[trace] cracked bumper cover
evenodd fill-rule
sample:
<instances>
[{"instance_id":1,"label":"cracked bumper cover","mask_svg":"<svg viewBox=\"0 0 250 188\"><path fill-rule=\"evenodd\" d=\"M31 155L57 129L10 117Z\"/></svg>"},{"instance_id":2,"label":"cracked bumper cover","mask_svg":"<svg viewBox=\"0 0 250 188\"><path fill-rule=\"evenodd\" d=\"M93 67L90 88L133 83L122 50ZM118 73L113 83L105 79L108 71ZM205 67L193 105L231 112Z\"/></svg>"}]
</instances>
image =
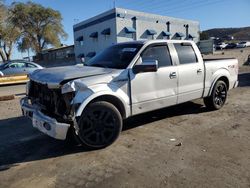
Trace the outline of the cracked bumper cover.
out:
<instances>
[{"instance_id":1,"label":"cracked bumper cover","mask_svg":"<svg viewBox=\"0 0 250 188\"><path fill-rule=\"evenodd\" d=\"M67 139L66 138L67 132L70 126L70 124L58 122L55 118L52 118L46 115L41 112L38 106L33 105L29 104L28 99L28 97L24 97L26 98L22 98L21 101L20 100L23 115L29 117L32 121L33 126L42 132L56 139L63 140Z\"/></svg>"}]
</instances>

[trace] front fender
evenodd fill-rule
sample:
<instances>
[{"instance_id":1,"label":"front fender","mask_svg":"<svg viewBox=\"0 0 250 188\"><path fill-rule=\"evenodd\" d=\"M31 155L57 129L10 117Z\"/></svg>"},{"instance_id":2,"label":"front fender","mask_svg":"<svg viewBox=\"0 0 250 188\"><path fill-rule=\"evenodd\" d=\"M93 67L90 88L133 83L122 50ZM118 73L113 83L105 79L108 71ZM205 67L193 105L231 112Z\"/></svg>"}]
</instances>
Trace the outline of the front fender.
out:
<instances>
[{"instance_id":1,"label":"front fender","mask_svg":"<svg viewBox=\"0 0 250 188\"><path fill-rule=\"evenodd\" d=\"M122 103L124 107L125 111L125 117L131 116L130 115L129 98L127 94L121 89L117 87L111 85L103 84L100 84L89 87L88 89L81 91L77 91L76 95L73 100L72 103L75 104L80 104L80 105L76 111L76 117L81 116L82 113L85 108L90 102L98 97L106 95L112 96L118 98Z\"/></svg>"}]
</instances>

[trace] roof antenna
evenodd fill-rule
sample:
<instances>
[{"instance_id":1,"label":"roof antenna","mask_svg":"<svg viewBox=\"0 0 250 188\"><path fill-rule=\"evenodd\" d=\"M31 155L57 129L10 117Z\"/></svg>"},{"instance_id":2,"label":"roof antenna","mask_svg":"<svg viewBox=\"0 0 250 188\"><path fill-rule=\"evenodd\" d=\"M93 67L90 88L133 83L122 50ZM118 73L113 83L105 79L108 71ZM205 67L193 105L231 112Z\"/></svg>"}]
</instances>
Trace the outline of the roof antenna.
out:
<instances>
[{"instance_id":1,"label":"roof antenna","mask_svg":"<svg viewBox=\"0 0 250 188\"><path fill-rule=\"evenodd\" d=\"M116 0L113 0L113 8L116 8Z\"/></svg>"}]
</instances>

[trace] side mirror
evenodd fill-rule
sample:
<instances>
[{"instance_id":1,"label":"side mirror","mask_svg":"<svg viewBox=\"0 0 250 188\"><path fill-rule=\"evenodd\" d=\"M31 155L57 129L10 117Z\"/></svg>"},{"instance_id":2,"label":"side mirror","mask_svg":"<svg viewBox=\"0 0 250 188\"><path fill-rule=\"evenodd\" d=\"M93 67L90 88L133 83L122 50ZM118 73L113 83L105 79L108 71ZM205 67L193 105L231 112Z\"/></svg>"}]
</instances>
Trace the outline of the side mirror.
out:
<instances>
[{"instance_id":1,"label":"side mirror","mask_svg":"<svg viewBox=\"0 0 250 188\"><path fill-rule=\"evenodd\" d=\"M158 61L156 60L143 60L141 64L137 65L136 64L133 68L133 71L135 74L143 72L157 72L158 68Z\"/></svg>"}]
</instances>

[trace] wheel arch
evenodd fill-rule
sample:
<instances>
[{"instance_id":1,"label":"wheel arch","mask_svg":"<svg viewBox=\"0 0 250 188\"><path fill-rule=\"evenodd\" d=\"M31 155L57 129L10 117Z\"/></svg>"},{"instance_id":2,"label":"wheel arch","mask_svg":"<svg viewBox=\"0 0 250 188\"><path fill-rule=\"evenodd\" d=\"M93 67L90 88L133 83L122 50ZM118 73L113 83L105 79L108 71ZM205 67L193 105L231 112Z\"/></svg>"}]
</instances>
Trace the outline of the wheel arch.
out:
<instances>
[{"instance_id":1,"label":"wheel arch","mask_svg":"<svg viewBox=\"0 0 250 188\"><path fill-rule=\"evenodd\" d=\"M126 117L126 110L121 100L115 96L108 94L104 94L106 95L102 95L95 98L88 103L88 105L94 102L101 101L103 101L108 102L112 104L117 108L121 115L124 120Z\"/></svg>"},{"instance_id":2,"label":"wheel arch","mask_svg":"<svg viewBox=\"0 0 250 188\"><path fill-rule=\"evenodd\" d=\"M219 81L220 80L225 82L225 83L227 87L227 91L229 88L229 78L225 75L220 75L216 77L213 82L209 92L209 97L211 95L214 87L218 80Z\"/></svg>"},{"instance_id":3,"label":"wheel arch","mask_svg":"<svg viewBox=\"0 0 250 188\"><path fill-rule=\"evenodd\" d=\"M128 102L129 101L126 96L122 96L115 94L111 92L97 92L99 93L95 93L89 96L81 103L76 111L76 117L81 116L82 113L85 108L90 104L97 101L105 101L110 103L114 105L119 111L120 112L123 119L127 118L130 114L130 110ZM121 97L118 97L119 96ZM127 98L124 98L125 97Z\"/></svg>"}]
</instances>

